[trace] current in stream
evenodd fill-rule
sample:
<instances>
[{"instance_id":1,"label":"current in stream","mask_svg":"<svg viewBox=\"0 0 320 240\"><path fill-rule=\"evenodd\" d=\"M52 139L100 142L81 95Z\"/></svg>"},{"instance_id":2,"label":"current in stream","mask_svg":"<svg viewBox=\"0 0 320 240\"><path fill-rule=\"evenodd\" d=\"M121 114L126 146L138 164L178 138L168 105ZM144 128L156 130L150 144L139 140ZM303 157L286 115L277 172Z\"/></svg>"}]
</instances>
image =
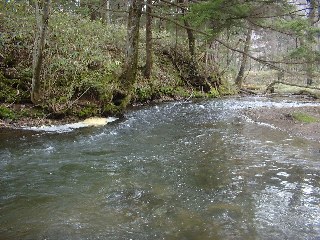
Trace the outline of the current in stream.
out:
<instances>
[{"instance_id":1,"label":"current in stream","mask_svg":"<svg viewBox=\"0 0 320 240\"><path fill-rule=\"evenodd\" d=\"M17 130L0 130L0 239L133 239L137 240L154 239L320 239L320 144L290 135L272 127L250 121L241 115L241 110L248 108L283 107L307 104L262 98L222 99L208 101L168 103L136 109L129 112L124 120L114 122L103 127L93 127L53 132Z\"/></svg>"}]
</instances>

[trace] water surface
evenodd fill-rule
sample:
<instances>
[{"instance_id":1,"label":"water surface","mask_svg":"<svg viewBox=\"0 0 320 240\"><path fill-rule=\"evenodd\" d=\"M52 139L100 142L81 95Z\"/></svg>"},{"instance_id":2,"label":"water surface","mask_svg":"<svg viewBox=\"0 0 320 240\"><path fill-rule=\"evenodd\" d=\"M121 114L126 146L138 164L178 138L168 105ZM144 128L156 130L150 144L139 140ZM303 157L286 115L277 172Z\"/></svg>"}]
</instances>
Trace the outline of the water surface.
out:
<instances>
[{"instance_id":1,"label":"water surface","mask_svg":"<svg viewBox=\"0 0 320 240\"><path fill-rule=\"evenodd\" d=\"M241 114L241 110L247 108L280 107L306 104L257 98L243 99L224 99L202 102L186 102L170 103L137 109L129 112L125 120L115 122L103 127L89 127L62 133L13 130L0 132L0 239L320 239L320 144L292 136L273 128L248 121Z\"/></svg>"}]
</instances>

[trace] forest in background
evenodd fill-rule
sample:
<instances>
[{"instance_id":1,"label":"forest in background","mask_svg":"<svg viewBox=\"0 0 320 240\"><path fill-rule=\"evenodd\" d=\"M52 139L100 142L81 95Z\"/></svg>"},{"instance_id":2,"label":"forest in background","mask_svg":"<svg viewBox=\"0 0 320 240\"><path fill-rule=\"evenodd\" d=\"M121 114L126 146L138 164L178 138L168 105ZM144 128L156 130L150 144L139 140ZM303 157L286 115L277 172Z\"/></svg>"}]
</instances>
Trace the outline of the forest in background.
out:
<instances>
[{"instance_id":1,"label":"forest in background","mask_svg":"<svg viewBox=\"0 0 320 240\"><path fill-rule=\"evenodd\" d=\"M61 118L72 116L82 118L98 115L106 116L122 114L128 105L159 100L199 97L216 97L236 93L251 85L266 85L276 80L294 84L315 87L319 85L319 64L320 60L319 47L319 0L263 0L259 1L241 0L209 0L205 1L179 0L133 0L129 1L107 0L11 1L7 0L0 3L0 119L13 119L21 117L40 117Z\"/></svg>"}]
</instances>

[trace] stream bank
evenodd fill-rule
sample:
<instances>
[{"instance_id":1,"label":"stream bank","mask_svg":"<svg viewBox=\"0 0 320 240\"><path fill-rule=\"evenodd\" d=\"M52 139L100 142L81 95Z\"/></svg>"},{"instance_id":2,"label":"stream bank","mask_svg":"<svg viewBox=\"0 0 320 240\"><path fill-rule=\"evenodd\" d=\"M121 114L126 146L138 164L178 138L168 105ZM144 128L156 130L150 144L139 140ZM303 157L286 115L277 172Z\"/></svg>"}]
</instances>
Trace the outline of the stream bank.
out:
<instances>
[{"instance_id":1,"label":"stream bank","mask_svg":"<svg viewBox=\"0 0 320 240\"><path fill-rule=\"evenodd\" d=\"M300 137L311 140L320 142L320 104L319 100L302 99L297 97L284 97L285 101L307 102L311 103L311 106L303 106L295 105L288 107L283 106L253 107L249 107L242 110L244 115L254 122L259 123L267 124L279 130L287 132L291 135ZM74 116L68 116L58 119L54 119L44 115L38 116L35 115L31 116L21 116L15 119L0 119L0 128L14 128L33 127L61 125L79 122L84 119ZM10 107L21 112L25 112L32 113L34 106L30 104L28 105L17 104ZM154 104L159 104L165 101L174 101L174 99L165 98L167 99L159 100Z\"/></svg>"},{"instance_id":2,"label":"stream bank","mask_svg":"<svg viewBox=\"0 0 320 240\"><path fill-rule=\"evenodd\" d=\"M296 136L315 141L320 142L320 106L305 106L301 107L297 107L271 108L262 108L248 109L243 112L248 118L257 123L267 124L277 129L288 133L293 136Z\"/></svg>"}]
</instances>

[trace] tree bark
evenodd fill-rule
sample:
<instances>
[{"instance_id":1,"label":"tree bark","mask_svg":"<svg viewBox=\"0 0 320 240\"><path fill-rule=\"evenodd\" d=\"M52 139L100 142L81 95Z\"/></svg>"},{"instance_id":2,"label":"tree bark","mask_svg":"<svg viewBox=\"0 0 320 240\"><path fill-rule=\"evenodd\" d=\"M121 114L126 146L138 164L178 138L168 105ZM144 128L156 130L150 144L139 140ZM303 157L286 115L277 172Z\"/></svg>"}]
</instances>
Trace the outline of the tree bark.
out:
<instances>
[{"instance_id":1,"label":"tree bark","mask_svg":"<svg viewBox=\"0 0 320 240\"><path fill-rule=\"evenodd\" d=\"M101 0L101 7L102 5L101 12L101 17L103 22L108 25L111 23L110 10L110 0Z\"/></svg>"},{"instance_id":2,"label":"tree bark","mask_svg":"<svg viewBox=\"0 0 320 240\"><path fill-rule=\"evenodd\" d=\"M240 89L242 88L244 76L245 68L247 64L248 59L248 55L250 47L252 34L253 31L250 29L249 28L246 34L246 38L244 47L242 57L242 59L239 71L237 77L235 81L236 86L237 84L238 89Z\"/></svg>"},{"instance_id":3,"label":"tree bark","mask_svg":"<svg viewBox=\"0 0 320 240\"><path fill-rule=\"evenodd\" d=\"M196 64L196 60L195 43L195 39L194 34L192 30L191 26L188 20L184 19L184 25L186 28L187 35L188 39L188 44L190 57L190 61L189 78L192 79L199 74L198 73L198 72ZM187 5L188 4L188 0L180 0L179 4L180 3L183 3ZM182 8L182 12L184 16L185 14L185 8Z\"/></svg>"},{"instance_id":4,"label":"tree bark","mask_svg":"<svg viewBox=\"0 0 320 240\"><path fill-rule=\"evenodd\" d=\"M138 63L138 57L139 37L140 17L141 19L143 0L130 0L129 12L127 28L127 32L126 55L126 59L123 68L123 72L120 77L120 81L121 85L122 93L120 96L121 99L114 99L119 103L116 105L120 105L123 108L130 102L133 89L136 79Z\"/></svg>"},{"instance_id":5,"label":"tree bark","mask_svg":"<svg viewBox=\"0 0 320 240\"><path fill-rule=\"evenodd\" d=\"M32 84L31 95L31 100L35 105L41 101L41 72L43 60L43 52L45 44L45 40L48 26L49 17L49 13L51 1L47 0L43 1L42 13L40 13L39 4L38 0L36 2L36 11L37 29L34 43L33 56L33 60L32 64L33 70Z\"/></svg>"},{"instance_id":6,"label":"tree bark","mask_svg":"<svg viewBox=\"0 0 320 240\"><path fill-rule=\"evenodd\" d=\"M152 44L153 46L152 39L152 18L151 13L152 15L152 10L151 6L152 4L152 0L147 0L146 13L146 62L144 74L145 78L150 79L151 75L152 67L153 63L152 50Z\"/></svg>"},{"instance_id":7,"label":"tree bark","mask_svg":"<svg viewBox=\"0 0 320 240\"><path fill-rule=\"evenodd\" d=\"M310 9L308 16L310 27L314 26L314 25L317 21L316 10L317 12L318 8L317 0L312 0L308 1L310 6L309 11ZM311 60L311 62L307 63L306 68L307 81L307 85L312 85L313 81L314 73L314 64ZM313 55L314 54L312 53L315 47L315 36L313 36L313 34L309 32L308 34L307 32L307 44L308 52ZM312 59L314 59L314 58L312 55Z\"/></svg>"}]
</instances>

